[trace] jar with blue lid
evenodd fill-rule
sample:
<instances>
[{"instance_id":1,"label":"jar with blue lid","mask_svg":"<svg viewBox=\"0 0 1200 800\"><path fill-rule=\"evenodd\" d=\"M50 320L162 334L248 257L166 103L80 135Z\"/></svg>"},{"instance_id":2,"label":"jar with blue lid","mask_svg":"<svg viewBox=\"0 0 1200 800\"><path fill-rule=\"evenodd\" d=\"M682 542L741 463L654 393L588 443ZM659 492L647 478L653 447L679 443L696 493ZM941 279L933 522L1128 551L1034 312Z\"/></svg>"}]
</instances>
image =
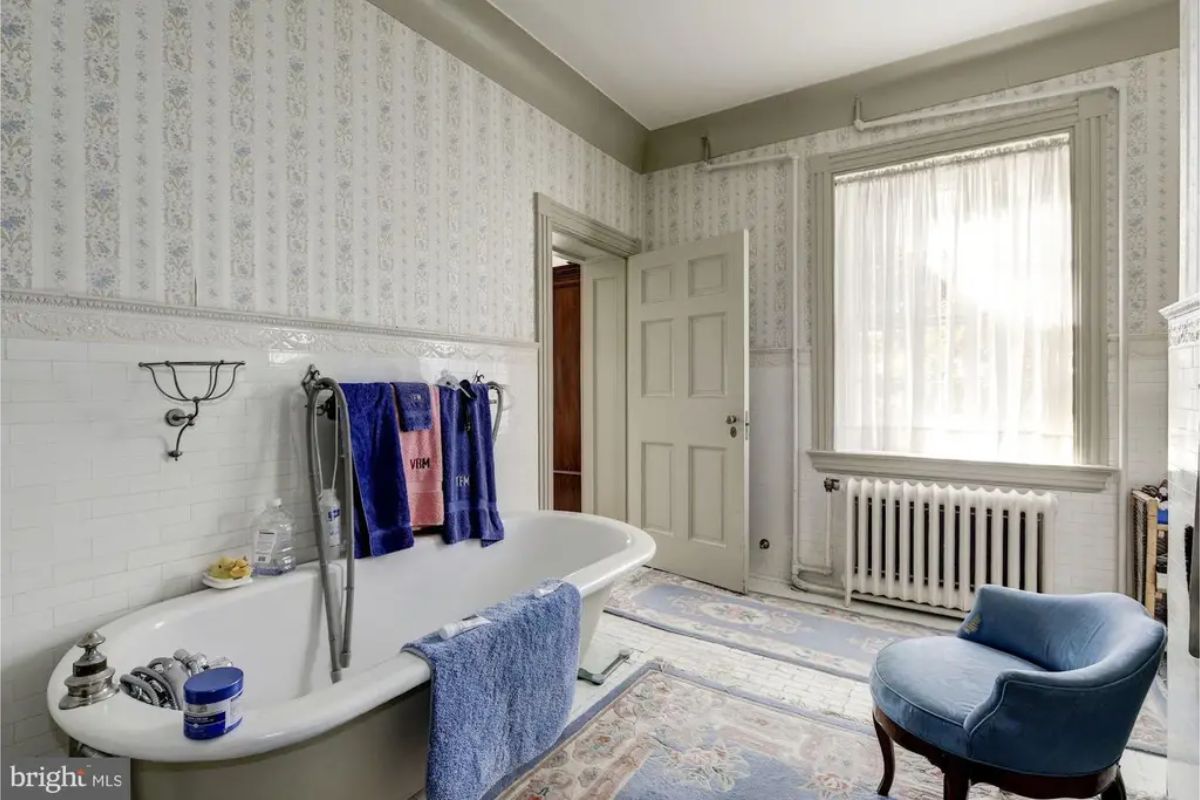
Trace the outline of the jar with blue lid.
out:
<instances>
[{"instance_id":1,"label":"jar with blue lid","mask_svg":"<svg viewBox=\"0 0 1200 800\"><path fill-rule=\"evenodd\" d=\"M184 733L187 738L201 740L216 738L235 729L242 721L240 702L243 690L243 671L235 667L219 667L196 674L189 678L184 685Z\"/></svg>"}]
</instances>

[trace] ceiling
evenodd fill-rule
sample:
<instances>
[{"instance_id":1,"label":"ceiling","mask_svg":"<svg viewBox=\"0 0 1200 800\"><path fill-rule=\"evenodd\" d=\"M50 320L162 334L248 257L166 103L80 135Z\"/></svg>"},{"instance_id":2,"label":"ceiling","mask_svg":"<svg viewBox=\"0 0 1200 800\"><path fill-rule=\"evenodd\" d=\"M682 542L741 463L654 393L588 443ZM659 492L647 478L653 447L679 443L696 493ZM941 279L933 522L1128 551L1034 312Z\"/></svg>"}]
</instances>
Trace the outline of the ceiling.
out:
<instances>
[{"instance_id":1,"label":"ceiling","mask_svg":"<svg viewBox=\"0 0 1200 800\"><path fill-rule=\"evenodd\" d=\"M1100 4L1100 0L726 0L491 0L492 4L651 130L765 97L847 75Z\"/></svg>"}]
</instances>

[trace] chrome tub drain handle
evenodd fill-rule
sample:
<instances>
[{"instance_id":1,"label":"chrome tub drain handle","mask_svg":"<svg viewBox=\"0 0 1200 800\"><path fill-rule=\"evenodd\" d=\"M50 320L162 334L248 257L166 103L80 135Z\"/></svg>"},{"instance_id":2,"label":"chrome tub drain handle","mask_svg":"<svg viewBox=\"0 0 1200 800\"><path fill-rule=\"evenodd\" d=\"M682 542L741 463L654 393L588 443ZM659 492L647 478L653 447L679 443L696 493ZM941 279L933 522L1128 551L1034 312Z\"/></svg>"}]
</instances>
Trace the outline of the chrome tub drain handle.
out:
<instances>
[{"instance_id":1,"label":"chrome tub drain handle","mask_svg":"<svg viewBox=\"0 0 1200 800\"><path fill-rule=\"evenodd\" d=\"M119 692L113 680L115 670L108 666L106 656L97 649L106 639L97 631L91 631L75 644L85 651L72 665L72 675L64 680L67 690L59 704L60 709L70 709L93 704L107 699Z\"/></svg>"}]
</instances>

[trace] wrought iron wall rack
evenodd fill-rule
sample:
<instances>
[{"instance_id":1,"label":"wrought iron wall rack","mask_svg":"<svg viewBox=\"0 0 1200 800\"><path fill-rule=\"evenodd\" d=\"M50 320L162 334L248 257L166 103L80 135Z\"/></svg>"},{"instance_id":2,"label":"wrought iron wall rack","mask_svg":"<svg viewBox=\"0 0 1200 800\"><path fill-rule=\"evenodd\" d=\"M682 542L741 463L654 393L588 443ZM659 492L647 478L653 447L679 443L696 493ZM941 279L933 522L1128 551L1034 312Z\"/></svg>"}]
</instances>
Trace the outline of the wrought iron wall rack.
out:
<instances>
[{"instance_id":1,"label":"wrought iron wall rack","mask_svg":"<svg viewBox=\"0 0 1200 800\"><path fill-rule=\"evenodd\" d=\"M138 366L150 371L156 389L165 397L173 401L192 404L193 410L190 414L179 408L172 408L164 414L166 424L180 429L173 449L167 451L167 455L177 461L182 454L180 446L183 433L195 424L202 403L219 400L229 394L235 384L237 370L245 365L245 361L167 361L157 362L139 362ZM207 368L207 386L204 392L190 396L182 388L177 368ZM232 368L226 373L228 382L222 389L224 367ZM164 388L167 372L170 376L170 383ZM163 381L158 377L161 370Z\"/></svg>"}]
</instances>

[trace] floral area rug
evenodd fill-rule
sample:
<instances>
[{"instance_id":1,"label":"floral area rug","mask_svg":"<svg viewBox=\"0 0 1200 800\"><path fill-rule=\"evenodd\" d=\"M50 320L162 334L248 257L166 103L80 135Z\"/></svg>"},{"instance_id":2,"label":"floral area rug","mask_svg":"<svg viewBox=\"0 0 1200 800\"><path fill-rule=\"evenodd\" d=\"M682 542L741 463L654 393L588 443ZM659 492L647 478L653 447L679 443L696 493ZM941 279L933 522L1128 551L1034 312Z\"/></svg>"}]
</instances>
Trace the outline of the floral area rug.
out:
<instances>
[{"instance_id":1,"label":"floral area rug","mask_svg":"<svg viewBox=\"0 0 1200 800\"><path fill-rule=\"evenodd\" d=\"M654 662L647 664L567 729L553 749L502 789L492 789L486 800L789 800L878 798L874 791L882 774L882 760L874 733L865 726L796 709L742 693ZM908 800L935 800L942 796L941 773L925 760L896 747L897 766L891 796ZM1008 797L990 786L978 785L972 789L972 799Z\"/></svg>"},{"instance_id":2,"label":"floral area rug","mask_svg":"<svg viewBox=\"0 0 1200 800\"><path fill-rule=\"evenodd\" d=\"M867 681L876 653L895 640L917 636L946 635L945 631L863 615L842 609L759 595L741 595L654 569L644 568L614 588L605 611L651 626L860 681ZM1135 726L1129 747L1157 755L1166 755L1166 732L1156 688L1148 699Z\"/></svg>"}]
</instances>

